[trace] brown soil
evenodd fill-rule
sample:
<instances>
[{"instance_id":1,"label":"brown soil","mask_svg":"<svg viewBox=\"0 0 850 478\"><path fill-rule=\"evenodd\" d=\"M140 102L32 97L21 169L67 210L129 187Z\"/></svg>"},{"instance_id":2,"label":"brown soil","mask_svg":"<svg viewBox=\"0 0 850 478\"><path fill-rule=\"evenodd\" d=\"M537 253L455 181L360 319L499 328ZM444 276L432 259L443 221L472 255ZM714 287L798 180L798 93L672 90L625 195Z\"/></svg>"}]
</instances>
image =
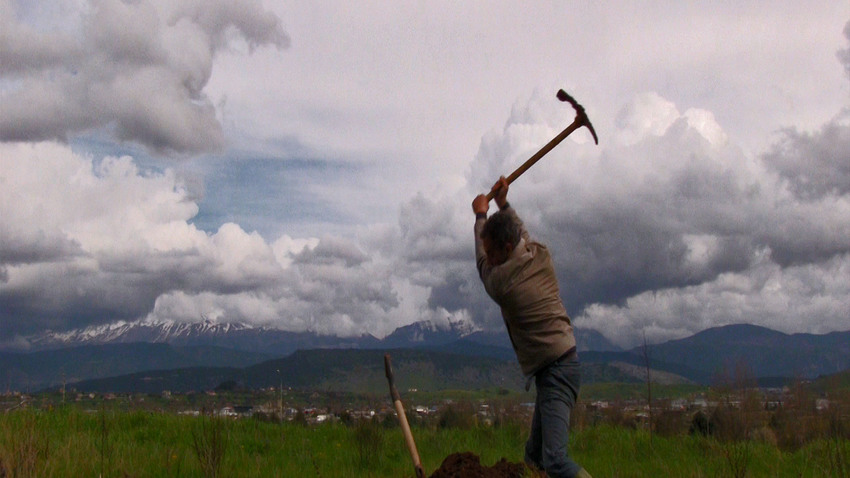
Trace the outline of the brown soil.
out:
<instances>
[{"instance_id":1,"label":"brown soil","mask_svg":"<svg viewBox=\"0 0 850 478\"><path fill-rule=\"evenodd\" d=\"M429 478L519 478L545 476L534 472L523 463L512 463L503 458L491 467L481 465L479 456L469 452L454 453L445 458L440 467Z\"/></svg>"}]
</instances>

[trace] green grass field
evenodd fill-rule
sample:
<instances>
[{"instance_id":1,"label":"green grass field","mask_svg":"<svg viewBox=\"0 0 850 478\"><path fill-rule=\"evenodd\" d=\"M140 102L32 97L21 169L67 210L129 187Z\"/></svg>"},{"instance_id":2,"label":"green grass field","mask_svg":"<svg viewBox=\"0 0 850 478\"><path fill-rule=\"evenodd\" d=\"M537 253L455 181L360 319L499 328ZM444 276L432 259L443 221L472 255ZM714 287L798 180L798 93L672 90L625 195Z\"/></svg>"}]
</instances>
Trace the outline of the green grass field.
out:
<instances>
[{"instance_id":1,"label":"green grass field","mask_svg":"<svg viewBox=\"0 0 850 478\"><path fill-rule=\"evenodd\" d=\"M367 422L350 425L335 423L310 426L286 422L279 424L250 419L228 419L143 412L111 411L86 412L69 407L49 411L19 410L0 415L0 476L82 477L413 477L412 465L400 431L393 423L378 424ZM713 438L683 434L671 437L610 425L599 425L576 430L571 437L571 452L596 477L850 477L850 439L816 439L793 451L785 451L765 440L719 441ZM488 467L503 457L511 461L521 461L526 430L523 424L509 423L497 427L469 426L458 428L414 427L414 434L426 472L431 474L450 453L474 451Z\"/></svg>"}]
</instances>

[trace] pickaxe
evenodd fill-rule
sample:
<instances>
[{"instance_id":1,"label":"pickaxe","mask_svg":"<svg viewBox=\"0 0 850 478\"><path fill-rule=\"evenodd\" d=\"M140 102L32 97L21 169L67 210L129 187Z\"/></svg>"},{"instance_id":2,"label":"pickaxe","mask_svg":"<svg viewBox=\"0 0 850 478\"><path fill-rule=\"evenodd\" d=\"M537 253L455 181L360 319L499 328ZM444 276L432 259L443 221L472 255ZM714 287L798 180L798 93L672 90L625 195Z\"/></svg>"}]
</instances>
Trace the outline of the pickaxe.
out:
<instances>
[{"instance_id":1,"label":"pickaxe","mask_svg":"<svg viewBox=\"0 0 850 478\"><path fill-rule=\"evenodd\" d=\"M595 144L598 144L598 139L595 131L583 107L574 100L571 96L562 89L557 92L557 97L560 101L569 102L576 111L576 116L574 121L565 129L526 161L506 178L509 185L546 154L550 151L574 131L579 128L585 126L588 128L594 140ZM487 201L492 200L498 192L498 189L492 189L487 196Z\"/></svg>"}]
</instances>

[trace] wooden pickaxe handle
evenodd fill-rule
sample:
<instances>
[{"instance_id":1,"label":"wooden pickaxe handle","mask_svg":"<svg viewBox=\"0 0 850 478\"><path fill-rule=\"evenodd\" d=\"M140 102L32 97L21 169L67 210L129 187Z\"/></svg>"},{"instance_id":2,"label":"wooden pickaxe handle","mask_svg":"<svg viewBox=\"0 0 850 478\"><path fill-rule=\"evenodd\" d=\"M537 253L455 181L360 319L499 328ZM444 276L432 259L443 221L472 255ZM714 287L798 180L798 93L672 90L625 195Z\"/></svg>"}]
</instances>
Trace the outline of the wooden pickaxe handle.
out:
<instances>
[{"instance_id":1,"label":"wooden pickaxe handle","mask_svg":"<svg viewBox=\"0 0 850 478\"><path fill-rule=\"evenodd\" d=\"M565 129L526 161L513 172L506 179L509 185L574 131L584 126L588 127L593 137L596 144L598 144L598 139L596 133L585 112L583 107L577 103L574 99L563 90L559 90L557 96L559 100L568 102L573 106L577 113L574 121ZM487 195L487 201L492 200L498 192L498 189L492 189Z\"/></svg>"},{"instance_id":2,"label":"wooden pickaxe handle","mask_svg":"<svg viewBox=\"0 0 850 478\"><path fill-rule=\"evenodd\" d=\"M414 464L416 478L424 478L426 477L413 437L404 409L400 396L395 386L391 363L389 354L385 354L384 358L385 366L385 372L389 385L390 393L404 436L406 444Z\"/></svg>"}]
</instances>

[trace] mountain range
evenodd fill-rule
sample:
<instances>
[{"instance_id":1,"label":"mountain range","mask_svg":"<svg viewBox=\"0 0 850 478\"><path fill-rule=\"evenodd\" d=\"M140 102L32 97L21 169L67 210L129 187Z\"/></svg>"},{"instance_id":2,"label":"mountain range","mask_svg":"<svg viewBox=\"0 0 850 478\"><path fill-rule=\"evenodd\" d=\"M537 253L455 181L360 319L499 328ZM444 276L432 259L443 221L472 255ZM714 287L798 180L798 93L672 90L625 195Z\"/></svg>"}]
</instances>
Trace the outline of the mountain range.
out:
<instances>
[{"instance_id":1,"label":"mountain range","mask_svg":"<svg viewBox=\"0 0 850 478\"><path fill-rule=\"evenodd\" d=\"M421 321L397 328L381 340L370 334L351 337L318 334L314 332L293 332L267 327L257 327L242 323L219 323L206 319L200 322L190 323L162 321L119 322L63 332L47 331L26 337L16 342L17 348L0 346L0 352L34 352L90 345L140 343L162 343L177 346L210 346L249 351L276 356L286 356L298 350L319 348L358 349L383 348L432 347L451 343L464 338L476 343L510 348L510 343L505 331L485 332L468 322L447 320L443 323ZM575 332L583 350L615 351L620 349L601 334L591 329L580 329Z\"/></svg>"},{"instance_id":2,"label":"mountain range","mask_svg":"<svg viewBox=\"0 0 850 478\"><path fill-rule=\"evenodd\" d=\"M415 387L425 389L454 388L519 387L522 378L506 332L484 332L464 322L418 322L399 328L382 340L370 335L355 337L324 336L309 332L288 332L270 328L206 321L193 324L165 323L124 323L63 333L46 333L26 338L30 351L0 351L0 389L31 391L68 384L81 391L143 392L207 390L229 381L248 388L271 386L277 381L287 381L287 386L358 391L369 390L383 380L382 355L386 349L399 356L398 375L412 375ZM764 382L797 378L811 378L850 369L850 331L825 334L786 334L754 325L741 324L709 329L686 338L622 351L595 330L576 329L585 383L644 381L648 364L653 381L668 383L695 383L708 384L745 370L752 378Z\"/></svg>"}]
</instances>

